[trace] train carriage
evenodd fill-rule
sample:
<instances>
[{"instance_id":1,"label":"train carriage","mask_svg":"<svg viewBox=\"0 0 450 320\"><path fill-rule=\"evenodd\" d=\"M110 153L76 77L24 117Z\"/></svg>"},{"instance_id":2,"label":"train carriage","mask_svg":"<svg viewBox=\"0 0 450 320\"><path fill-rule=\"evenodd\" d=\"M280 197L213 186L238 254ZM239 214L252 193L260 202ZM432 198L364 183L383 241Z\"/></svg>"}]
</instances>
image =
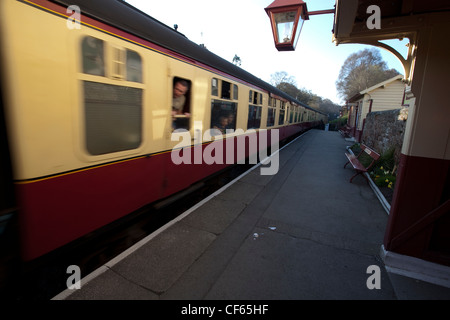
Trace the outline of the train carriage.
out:
<instances>
[{"instance_id":1,"label":"train carriage","mask_svg":"<svg viewBox=\"0 0 450 320\"><path fill-rule=\"evenodd\" d=\"M23 259L34 259L102 227L151 203L174 194L226 167L229 163L174 163L171 152L179 143L177 126L181 128L192 138L186 149L195 148L195 137L215 127L226 113L229 132L201 141L202 151L213 143L226 143L251 130L257 134L263 130L278 130L280 140L325 122L327 116L305 105L243 70L190 41L184 36L122 1L89 0L59 1L35 0L6 0L0 2L2 113L7 130L2 136L2 187L9 196L0 198L3 212L11 206L11 184L5 180L12 179L18 213ZM185 80L189 86L182 116L174 118L171 111L174 82Z\"/></svg>"}]
</instances>

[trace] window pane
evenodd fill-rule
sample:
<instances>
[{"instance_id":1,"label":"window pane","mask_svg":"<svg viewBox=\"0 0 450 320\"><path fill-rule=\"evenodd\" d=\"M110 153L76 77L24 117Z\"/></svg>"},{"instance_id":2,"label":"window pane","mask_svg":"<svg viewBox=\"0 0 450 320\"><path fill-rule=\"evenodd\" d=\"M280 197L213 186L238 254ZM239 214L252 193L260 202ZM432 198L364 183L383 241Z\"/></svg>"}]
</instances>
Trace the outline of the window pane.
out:
<instances>
[{"instance_id":1,"label":"window pane","mask_svg":"<svg viewBox=\"0 0 450 320\"><path fill-rule=\"evenodd\" d=\"M98 155L138 148L141 143L142 137L142 89L84 81L84 93L86 146L89 153L93 155Z\"/></svg>"},{"instance_id":2,"label":"window pane","mask_svg":"<svg viewBox=\"0 0 450 320\"><path fill-rule=\"evenodd\" d=\"M126 56L127 61L126 63L127 73L126 73L128 82L129 81L138 82L142 82L142 65L141 58L138 53L127 49L126 53L127 57Z\"/></svg>"},{"instance_id":3,"label":"window pane","mask_svg":"<svg viewBox=\"0 0 450 320\"><path fill-rule=\"evenodd\" d=\"M83 72L85 73L94 75L105 76L104 59L104 54L103 41L92 37L85 37L82 41Z\"/></svg>"},{"instance_id":4,"label":"window pane","mask_svg":"<svg viewBox=\"0 0 450 320\"><path fill-rule=\"evenodd\" d=\"M227 129L231 130L235 130L236 126L236 121L237 103L233 102L217 100L212 100L211 121L211 128L219 130L221 134L225 134Z\"/></svg>"},{"instance_id":5,"label":"window pane","mask_svg":"<svg viewBox=\"0 0 450 320\"><path fill-rule=\"evenodd\" d=\"M233 98L234 100L238 100L238 87L237 85L233 85Z\"/></svg>"},{"instance_id":6,"label":"window pane","mask_svg":"<svg viewBox=\"0 0 450 320\"><path fill-rule=\"evenodd\" d=\"M278 125L282 125L284 124L285 114L285 110L280 110L279 119Z\"/></svg>"},{"instance_id":7,"label":"window pane","mask_svg":"<svg viewBox=\"0 0 450 320\"><path fill-rule=\"evenodd\" d=\"M268 114L267 123L267 127L273 126L275 122L275 113L276 109L274 108L268 108Z\"/></svg>"},{"instance_id":8,"label":"window pane","mask_svg":"<svg viewBox=\"0 0 450 320\"><path fill-rule=\"evenodd\" d=\"M212 78L212 86L211 95L216 96L218 96L218 79L214 78Z\"/></svg>"},{"instance_id":9,"label":"window pane","mask_svg":"<svg viewBox=\"0 0 450 320\"><path fill-rule=\"evenodd\" d=\"M260 128L261 120L261 114L262 108L259 106L257 106L249 105L248 121L247 125L247 129L258 129Z\"/></svg>"}]
</instances>

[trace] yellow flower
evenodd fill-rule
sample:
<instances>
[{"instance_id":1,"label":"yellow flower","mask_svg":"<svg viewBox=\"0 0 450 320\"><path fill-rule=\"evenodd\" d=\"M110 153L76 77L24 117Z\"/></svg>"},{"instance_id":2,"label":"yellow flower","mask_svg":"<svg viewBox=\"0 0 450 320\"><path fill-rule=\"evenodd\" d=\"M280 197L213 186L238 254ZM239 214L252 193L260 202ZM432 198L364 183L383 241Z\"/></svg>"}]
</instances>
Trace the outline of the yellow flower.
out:
<instances>
[{"instance_id":1,"label":"yellow flower","mask_svg":"<svg viewBox=\"0 0 450 320\"><path fill-rule=\"evenodd\" d=\"M393 183L391 181L388 185L388 188L392 188Z\"/></svg>"},{"instance_id":2,"label":"yellow flower","mask_svg":"<svg viewBox=\"0 0 450 320\"><path fill-rule=\"evenodd\" d=\"M386 179L385 182L389 182L389 179Z\"/></svg>"},{"instance_id":3,"label":"yellow flower","mask_svg":"<svg viewBox=\"0 0 450 320\"><path fill-rule=\"evenodd\" d=\"M380 169L383 170L383 166L381 166Z\"/></svg>"}]
</instances>

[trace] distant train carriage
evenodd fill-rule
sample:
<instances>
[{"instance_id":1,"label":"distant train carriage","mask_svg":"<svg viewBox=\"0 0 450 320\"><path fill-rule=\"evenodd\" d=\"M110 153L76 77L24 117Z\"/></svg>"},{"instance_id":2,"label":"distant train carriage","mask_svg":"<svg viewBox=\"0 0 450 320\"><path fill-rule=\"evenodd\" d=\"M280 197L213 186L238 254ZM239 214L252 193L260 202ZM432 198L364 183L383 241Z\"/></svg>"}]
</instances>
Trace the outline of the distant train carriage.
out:
<instances>
[{"instance_id":1,"label":"distant train carriage","mask_svg":"<svg viewBox=\"0 0 450 320\"><path fill-rule=\"evenodd\" d=\"M21 237L22 255L25 260L34 259L102 227L151 203L174 194L226 167L228 163L176 164L171 160L171 150L179 144L175 133L182 129L193 137L188 149L193 146L196 135L204 136L206 130L217 129L224 141L235 138L243 132L277 129L281 140L326 121L326 115L320 113L192 42L182 35L122 1L88 0L55 1L39 0L5 0L0 2L1 88L1 113L6 130L0 134L2 186L1 211L10 213L12 207L17 207ZM176 115L172 110L173 88L180 80L186 85L183 106ZM205 149L215 138L201 142Z\"/></svg>"}]
</instances>

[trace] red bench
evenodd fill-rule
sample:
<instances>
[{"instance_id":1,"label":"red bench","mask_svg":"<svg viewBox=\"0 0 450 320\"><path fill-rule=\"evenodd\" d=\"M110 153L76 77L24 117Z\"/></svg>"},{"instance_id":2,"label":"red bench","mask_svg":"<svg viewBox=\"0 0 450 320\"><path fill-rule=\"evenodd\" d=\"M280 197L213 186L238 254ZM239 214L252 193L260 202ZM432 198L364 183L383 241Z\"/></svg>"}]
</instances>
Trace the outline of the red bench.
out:
<instances>
[{"instance_id":1,"label":"red bench","mask_svg":"<svg viewBox=\"0 0 450 320\"><path fill-rule=\"evenodd\" d=\"M352 182L353 178L360 174L366 173L380 157L380 154L379 154L362 143L361 146L360 144L361 150L357 156L353 154L345 153L346 157L348 158L348 162L344 165L344 168L350 163L353 167L356 172L350 179L350 183ZM360 156L364 153L368 155L372 158L372 162L367 166L365 167L359 160ZM363 175L367 182L369 182L367 176Z\"/></svg>"},{"instance_id":2,"label":"red bench","mask_svg":"<svg viewBox=\"0 0 450 320\"><path fill-rule=\"evenodd\" d=\"M345 126L340 128L338 131L341 135L345 138L350 136L350 132L351 128L347 125Z\"/></svg>"}]
</instances>

